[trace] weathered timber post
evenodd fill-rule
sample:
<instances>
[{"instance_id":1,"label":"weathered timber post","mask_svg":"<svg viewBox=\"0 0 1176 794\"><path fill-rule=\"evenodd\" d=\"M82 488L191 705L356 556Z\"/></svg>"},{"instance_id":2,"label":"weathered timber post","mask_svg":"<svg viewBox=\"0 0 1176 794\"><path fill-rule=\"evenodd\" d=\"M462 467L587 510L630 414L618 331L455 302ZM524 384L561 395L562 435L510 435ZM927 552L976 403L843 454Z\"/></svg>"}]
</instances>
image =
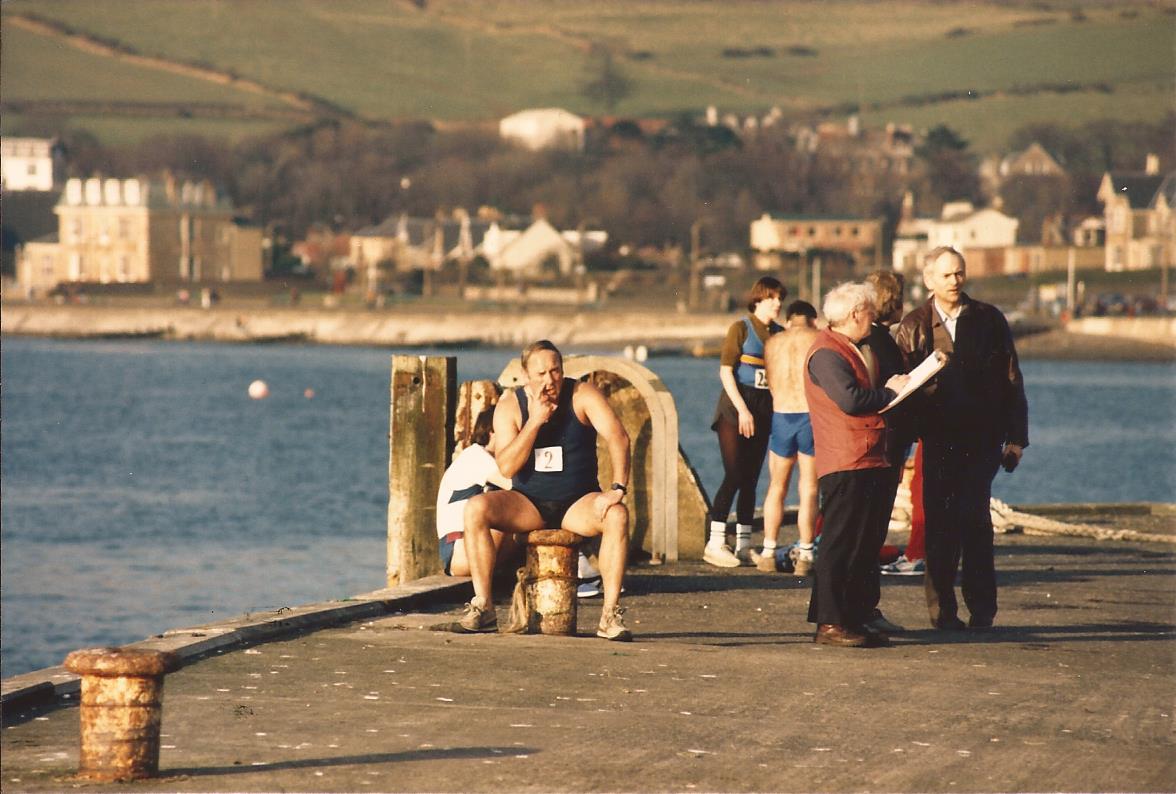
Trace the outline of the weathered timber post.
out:
<instances>
[{"instance_id":1,"label":"weathered timber post","mask_svg":"<svg viewBox=\"0 0 1176 794\"><path fill-rule=\"evenodd\" d=\"M567 530L541 530L529 532L526 537L526 545L527 631L553 635L574 635L576 630L577 608L577 546L583 538Z\"/></svg>"},{"instance_id":2,"label":"weathered timber post","mask_svg":"<svg viewBox=\"0 0 1176 794\"><path fill-rule=\"evenodd\" d=\"M158 775L163 682L165 674L179 668L180 659L171 652L113 648L96 648L71 652L63 662L68 670L81 676L80 743L79 776L104 781L126 781L153 777Z\"/></svg>"},{"instance_id":3,"label":"weathered timber post","mask_svg":"<svg viewBox=\"0 0 1176 794\"><path fill-rule=\"evenodd\" d=\"M386 585L390 587L441 572L435 526L436 516L435 503L441 479L450 458L457 391L455 358L396 355L392 357L389 447L389 487Z\"/></svg>"}]
</instances>

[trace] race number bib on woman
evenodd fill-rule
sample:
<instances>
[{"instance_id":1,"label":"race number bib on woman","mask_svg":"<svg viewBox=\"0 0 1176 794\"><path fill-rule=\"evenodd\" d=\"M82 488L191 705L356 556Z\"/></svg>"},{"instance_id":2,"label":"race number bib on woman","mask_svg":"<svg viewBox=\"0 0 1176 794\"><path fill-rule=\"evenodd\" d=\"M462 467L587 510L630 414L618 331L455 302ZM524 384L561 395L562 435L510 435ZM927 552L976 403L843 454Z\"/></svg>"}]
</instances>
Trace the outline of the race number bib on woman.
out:
<instances>
[{"instance_id":1,"label":"race number bib on woman","mask_svg":"<svg viewBox=\"0 0 1176 794\"><path fill-rule=\"evenodd\" d=\"M534 450L535 462L534 467L537 472L563 472L563 451L561 446L553 446L551 447L538 448Z\"/></svg>"}]
</instances>

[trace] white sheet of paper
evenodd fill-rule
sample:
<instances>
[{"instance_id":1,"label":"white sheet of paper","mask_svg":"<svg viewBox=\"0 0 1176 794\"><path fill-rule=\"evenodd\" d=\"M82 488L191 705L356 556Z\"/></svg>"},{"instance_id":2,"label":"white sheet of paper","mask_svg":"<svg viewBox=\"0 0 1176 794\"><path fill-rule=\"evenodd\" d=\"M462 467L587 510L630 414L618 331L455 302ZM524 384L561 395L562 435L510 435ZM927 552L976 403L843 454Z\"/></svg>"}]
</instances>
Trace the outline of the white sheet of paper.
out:
<instances>
[{"instance_id":1,"label":"white sheet of paper","mask_svg":"<svg viewBox=\"0 0 1176 794\"><path fill-rule=\"evenodd\" d=\"M901 402L912 393L921 387L932 377L942 369L947 362L947 356L941 351L935 350L927 358L908 374L909 378L907 385L897 394L895 398L882 409L880 413L886 412Z\"/></svg>"}]
</instances>

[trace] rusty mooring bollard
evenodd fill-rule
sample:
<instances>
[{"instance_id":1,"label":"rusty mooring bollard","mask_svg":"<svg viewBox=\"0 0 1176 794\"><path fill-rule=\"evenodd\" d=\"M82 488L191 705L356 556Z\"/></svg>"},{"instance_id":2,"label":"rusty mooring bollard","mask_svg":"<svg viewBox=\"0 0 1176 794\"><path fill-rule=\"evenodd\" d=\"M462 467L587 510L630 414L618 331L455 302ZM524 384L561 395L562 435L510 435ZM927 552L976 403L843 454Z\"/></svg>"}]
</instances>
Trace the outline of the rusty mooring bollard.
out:
<instances>
[{"instance_id":1,"label":"rusty mooring bollard","mask_svg":"<svg viewBox=\"0 0 1176 794\"><path fill-rule=\"evenodd\" d=\"M582 538L574 533L564 530L541 530L527 533L526 563L529 613L528 618L528 629L544 634L561 635L574 635L576 630L577 600L577 546Z\"/></svg>"},{"instance_id":2,"label":"rusty mooring bollard","mask_svg":"<svg viewBox=\"0 0 1176 794\"><path fill-rule=\"evenodd\" d=\"M171 652L114 648L97 648L70 652L64 663L67 669L81 676L80 739L79 776L104 781L124 781L152 777L158 774L163 682L165 674L179 668L180 658Z\"/></svg>"}]
</instances>

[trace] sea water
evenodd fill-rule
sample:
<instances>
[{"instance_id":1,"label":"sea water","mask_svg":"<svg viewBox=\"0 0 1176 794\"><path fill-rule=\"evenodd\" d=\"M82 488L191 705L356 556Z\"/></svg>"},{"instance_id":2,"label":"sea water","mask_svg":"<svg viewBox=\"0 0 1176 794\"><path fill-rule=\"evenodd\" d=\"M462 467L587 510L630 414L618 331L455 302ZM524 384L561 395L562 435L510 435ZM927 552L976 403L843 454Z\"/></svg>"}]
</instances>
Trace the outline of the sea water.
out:
<instances>
[{"instance_id":1,"label":"sea water","mask_svg":"<svg viewBox=\"0 0 1176 794\"><path fill-rule=\"evenodd\" d=\"M386 526L390 350L300 345L241 346L155 341L97 342L9 338L2 345L2 430L0 448L2 567L0 662L5 677L58 663L76 648L132 642L166 630L366 592L383 586ZM1176 367L1163 364L1029 361L1023 364L1031 408L1031 445L1018 471L998 474L993 492L1013 504L1088 501L1174 501L1176 495ZM719 389L717 360L665 357L646 362L674 394L680 417L680 442L710 495L722 480L717 445L709 427ZM444 351L457 356L458 380L497 378L513 350ZM254 379L267 381L270 397L252 401L246 391Z\"/></svg>"}]
</instances>

